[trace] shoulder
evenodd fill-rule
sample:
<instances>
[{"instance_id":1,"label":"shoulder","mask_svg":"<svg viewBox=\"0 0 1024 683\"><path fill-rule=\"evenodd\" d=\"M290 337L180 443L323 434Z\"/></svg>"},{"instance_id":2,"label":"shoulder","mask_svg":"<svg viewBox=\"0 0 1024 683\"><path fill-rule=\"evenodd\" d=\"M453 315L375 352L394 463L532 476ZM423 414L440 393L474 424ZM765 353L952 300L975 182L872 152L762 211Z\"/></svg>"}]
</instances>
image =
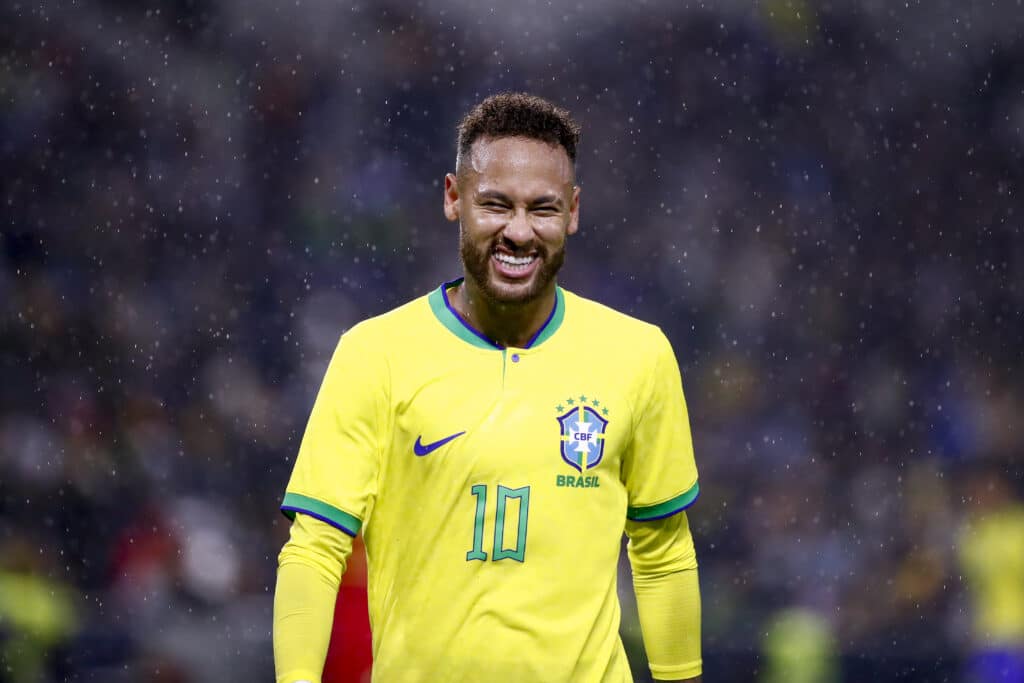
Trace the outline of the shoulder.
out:
<instances>
[{"instance_id":1,"label":"shoulder","mask_svg":"<svg viewBox=\"0 0 1024 683\"><path fill-rule=\"evenodd\" d=\"M426 295L422 296L386 312L363 320L347 329L339 330L330 367L343 367L351 370L358 365L363 368L356 370L362 374L388 372L387 368L391 365L391 359L407 351L412 340L417 338L416 330L422 328L430 313Z\"/></svg>"},{"instance_id":2,"label":"shoulder","mask_svg":"<svg viewBox=\"0 0 1024 683\"><path fill-rule=\"evenodd\" d=\"M366 347L382 350L391 346L407 343L410 336L429 321L431 315L427 295L423 295L384 313L362 320L341 334L341 341Z\"/></svg>"},{"instance_id":3,"label":"shoulder","mask_svg":"<svg viewBox=\"0 0 1024 683\"><path fill-rule=\"evenodd\" d=\"M600 340L621 349L629 348L645 352L645 354L671 352L671 345L660 327L629 315L608 306L563 289L566 306L566 322L568 327L592 340Z\"/></svg>"}]
</instances>

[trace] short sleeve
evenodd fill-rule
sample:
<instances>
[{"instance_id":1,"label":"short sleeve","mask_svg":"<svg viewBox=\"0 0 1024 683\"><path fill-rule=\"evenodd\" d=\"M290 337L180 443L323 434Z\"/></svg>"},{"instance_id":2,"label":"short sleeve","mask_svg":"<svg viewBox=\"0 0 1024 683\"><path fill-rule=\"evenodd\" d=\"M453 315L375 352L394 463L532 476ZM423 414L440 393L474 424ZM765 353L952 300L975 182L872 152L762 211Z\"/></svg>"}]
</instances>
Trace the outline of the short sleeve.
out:
<instances>
[{"instance_id":1,"label":"short sleeve","mask_svg":"<svg viewBox=\"0 0 1024 683\"><path fill-rule=\"evenodd\" d=\"M357 326L342 336L330 362L310 416L281 508L285 515L293 519L296 512L301 512L328 523L353 537L360 531L370 501L375 497L382 447L382 431L385 427L388 384L386 365L381 354L367 339L361 328Z\"/></svg>"},{"instance_id":2,"label":"short sleeve","mask_svg":"<svg viewBox=\"0 0 1024 683\"><path fill-rule=\"evenodd\" d=\"M623 462L623 479L628 495L627 518L634 521L649 521L667 517L687 508L697 499L699 488L687 409L677 362L669 342L659 329L649 355L646 380L634 420L633 434Z\"/></svg>"}]
</instances>

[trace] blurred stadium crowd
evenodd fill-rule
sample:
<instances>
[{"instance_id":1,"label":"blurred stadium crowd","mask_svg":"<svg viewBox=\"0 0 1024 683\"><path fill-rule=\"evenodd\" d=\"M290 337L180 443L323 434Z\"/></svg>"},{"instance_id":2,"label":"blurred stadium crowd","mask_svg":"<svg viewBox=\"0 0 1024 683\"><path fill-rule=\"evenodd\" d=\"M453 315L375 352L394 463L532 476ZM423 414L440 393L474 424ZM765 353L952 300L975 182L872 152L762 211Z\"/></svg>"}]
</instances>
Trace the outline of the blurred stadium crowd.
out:
<instances>
[{"instance_id":1,"label":"blurred stadium crowd","mask_svg":"<svg viewBox=\"0 0 1024 683\"><path fill-rule=\"evenodd\" d=\"M223 0L44 2L0 7L0 298L0 681L270 681L270 626L276 555L288 531L277 509L311 403L337 336L357 321L424 293L459 272L455 229L441 215L441 179L454 163L454 125L471 103L497 90L526 89L568 106L583 123L581 234L571 241L563 286L662 326L678 352L691 413L703 494L691 512L702 570L708 681L1020 681L1024 646L1024 523L1022 447L1024 299L1021 182L1024 145L1024 45L1017 3L760 2L520 3L519 11L455 0L342 3ZM624 633L640 681L647 677L627 579L623 579Z\"/></svg>"}]
</instances>

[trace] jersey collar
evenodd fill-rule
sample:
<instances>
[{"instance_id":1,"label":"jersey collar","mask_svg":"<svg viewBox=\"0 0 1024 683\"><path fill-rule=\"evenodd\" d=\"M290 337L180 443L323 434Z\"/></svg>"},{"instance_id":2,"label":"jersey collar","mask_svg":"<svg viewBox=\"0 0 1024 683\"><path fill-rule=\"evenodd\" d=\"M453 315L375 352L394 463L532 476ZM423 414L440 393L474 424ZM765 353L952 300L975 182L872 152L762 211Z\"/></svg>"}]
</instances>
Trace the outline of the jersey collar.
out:
<instances>
[{"instance_id":1,"label":"jersey collar","mask_svg":"<svg viewBox=\"0 0 1024 683\"><path fill-rule=\"evenodd\" d=\"M431 309L437 319L451 332L464 341L479 348L494 350L506 348L474 328L455 310L448 299L447 290L463 281L462 277L443 283L440 287L431 292L428 298ZM554 306L546 321L523 348L534 348L546 341L554 334L561 325L565 312L565 303L563 291L556 285L556 297Z\"/></svg>"}]
</instances>

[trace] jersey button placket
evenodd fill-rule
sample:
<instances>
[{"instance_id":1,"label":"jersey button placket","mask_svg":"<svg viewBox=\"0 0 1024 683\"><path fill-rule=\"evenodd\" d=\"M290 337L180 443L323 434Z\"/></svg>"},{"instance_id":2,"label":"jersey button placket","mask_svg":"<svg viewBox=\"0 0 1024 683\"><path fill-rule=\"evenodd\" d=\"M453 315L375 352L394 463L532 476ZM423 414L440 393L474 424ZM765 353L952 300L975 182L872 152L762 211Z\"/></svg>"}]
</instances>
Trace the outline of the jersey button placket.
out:
<instances>
[{"instance_id":1,"label":"jersey button placket","mask_svg":"<svg viewBox=\"0 0 1024 683\"><path fill-rule=\"evenodd\" d=\"M524 371L523 366L527 362L529 355L527 351L521 348L510 347L505 350L505 388L508 389L519 385L519 380L514 378L520 376Z\"/></svg>"}]
</instances>

